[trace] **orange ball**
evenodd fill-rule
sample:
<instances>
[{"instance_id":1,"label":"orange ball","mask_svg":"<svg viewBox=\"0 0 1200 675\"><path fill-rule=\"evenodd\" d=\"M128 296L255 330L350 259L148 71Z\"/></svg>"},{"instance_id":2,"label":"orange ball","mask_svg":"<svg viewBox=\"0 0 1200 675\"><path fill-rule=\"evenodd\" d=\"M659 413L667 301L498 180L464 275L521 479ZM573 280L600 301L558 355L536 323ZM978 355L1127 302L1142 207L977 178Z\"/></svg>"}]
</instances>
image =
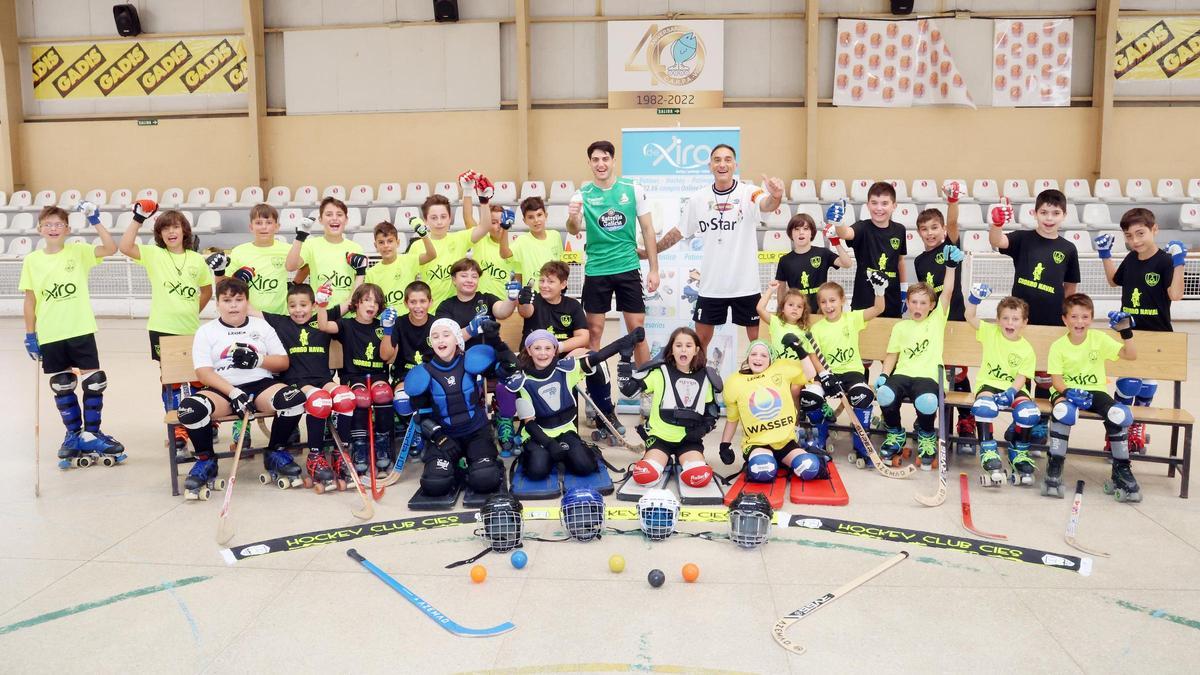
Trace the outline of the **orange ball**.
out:
<instances>
[{"instance_id":1,"label":"orange ball","mask_svg":"<svg viewBox=\"0 0 1200 675\"><path fill-rule=\"evenodd\" d=\"M694 583L697 579L699 575L699 567L692 563L686 563L682 569L682 575L685 582Z\"/></svg>"},{"instance_id":2,"label":"orange ball","mask_svg":"<svg viewBox=\"0 0 1200 675\"><path fill-rule=\"evenodd\" d=\"M470 570L470 578L475 583L481 583L487 578L487 570L483 565L475 564Z\"/></svg>"}]
</instances>

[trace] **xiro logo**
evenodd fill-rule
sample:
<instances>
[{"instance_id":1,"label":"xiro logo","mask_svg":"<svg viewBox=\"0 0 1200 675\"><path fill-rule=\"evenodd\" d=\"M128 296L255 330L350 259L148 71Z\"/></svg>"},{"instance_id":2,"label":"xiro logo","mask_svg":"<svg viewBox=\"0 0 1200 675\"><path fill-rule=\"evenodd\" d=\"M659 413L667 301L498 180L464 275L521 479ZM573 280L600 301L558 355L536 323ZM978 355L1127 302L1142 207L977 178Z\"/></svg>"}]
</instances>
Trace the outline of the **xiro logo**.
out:
<instances>
[{"instance_id":1,"label":"xiro logo","mask_svg":"<svg viewBox=\"0 0 1200 675\"><path fill-rule=\"evenodd\" d=\"M911 348L904 348L905 353L908 358L913 358L923 353L929 347L929 340L926 339L919 342Z\"/></svg>"},{"instance_id":2,"label":"xiro logo","mask_svg":"<svg viewBox=\"0 0 1200 675\"><path fill-rule=\"evenodd\" d=\"M196 288L192 286L185 286L181 281L173 284L164 284L167 290L169 295L177 295L183 298L190 299L194 299L197 294Z\"/></svg>"},{"instance_id":3,"label":"xiro logo","mask_svg":"<svg viewBox=\"0 0 1200 675\"><path fill-rule=\"evenodd\" d=\"M73 296L76 292L77 288L74 283L66 283L64 284L55 284L43 291L43 296L45 300L58 299L64 299Z\"/></svg>"},{"instance_id":4,"label":"xiro logo","mask_svg":"<svg viewBox=\"0 0 1200 675\"><path fill-rule=\"evenodd\" d=\"M679 137L673 136L671 143L666 148L656 143L648 143L643 146L642 153L644 157L652 158L651 165L656 166L664 162L677 169L699 169L707 166L711 152L711 147L705 144L693 145L684 145Z\"/></svg>"},{"instance_id":5,"label":"xiro logo","mask_svg":"<svg viewBox=\"0 0 1200 675\"><path fill-rule=\"evenodd\" d=\"M626 219L625 214L614 209L610 209L598 217L598 225L603 229L607 231L616 231L622 229L626 224Z\"/></svg>"},{"instance_id":6,"label":"xiro logo","mask_svg":"<svg viewBox=\"0 0 1200 675\"><path fill-rule=\"evenodd\" d=\"M268 292L277 290L279 287L279 283L278 279L270 279L264 276L256 276L253 279L250 285L250 289L260 292Z\"/></svg>"}]
</instances>

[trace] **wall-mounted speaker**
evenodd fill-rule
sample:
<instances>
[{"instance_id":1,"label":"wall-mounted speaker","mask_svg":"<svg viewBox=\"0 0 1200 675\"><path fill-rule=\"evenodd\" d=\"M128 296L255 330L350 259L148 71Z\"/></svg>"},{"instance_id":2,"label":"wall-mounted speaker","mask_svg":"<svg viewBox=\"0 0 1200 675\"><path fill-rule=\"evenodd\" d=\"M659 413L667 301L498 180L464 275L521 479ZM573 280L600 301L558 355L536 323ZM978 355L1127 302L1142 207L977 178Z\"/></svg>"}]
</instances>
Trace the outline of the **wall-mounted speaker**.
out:
<instances>
[{"instance_id":1,"label":"wall-mounted speaker","mask_svg":"<svg viewBox=\"0 0 1200 675\"><path fill-rule=\"evenodd\" d=\"M457 22L459 19L458 0L433 0L434 18L436 22Z\"/></svg>"},{"instance_id":2,"label":"wall-mounted speaker","mask_svg":"<svg viewBox=\"0 0 1200 675\"><path fill-rule=\"evenodd\" d=\"M139 35L142 31L137 11L133 4L118 4L113 6L113 14L118 34L122 36L130 37Z\"/></svg>"},{"instance_id":3,"label":"wall-mounted speaker","mask_svg":"<svg viewBox=\"0 0 1200 675\"><path fill-rule=\"evenodd\" d=\"M895 15L906 15L911 14L914 8L914 0L891 0L891 12Z\"/></svg>"}]
</instances>

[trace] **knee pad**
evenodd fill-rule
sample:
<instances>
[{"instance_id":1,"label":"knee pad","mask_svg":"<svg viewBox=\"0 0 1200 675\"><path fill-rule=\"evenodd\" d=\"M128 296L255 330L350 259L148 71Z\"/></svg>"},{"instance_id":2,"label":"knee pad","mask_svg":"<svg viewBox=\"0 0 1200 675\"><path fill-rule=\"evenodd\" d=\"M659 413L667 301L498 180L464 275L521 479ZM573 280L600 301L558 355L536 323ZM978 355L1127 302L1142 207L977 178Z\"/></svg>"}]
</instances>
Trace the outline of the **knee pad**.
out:
<instances>
[{"instance_id":1,"label":"knee pad","mask_svg":"<svg viewBox=\"0 0 1200 675\"><path fill-rule=\"evenodd\" d=\"M1123 429L1127 428L1133 421L1133 413L1129 406L1123 403L1115 402L1109 409L1106 414L1107 421Z\"/></svg>"},{"instance_id":2,"label":"knee pad","mask_svg":"<svg viewBox=\"0 0 1200 675\"><path fill-rule=\"evenodd\" d=\"M89 394L102 395L106 389L108 384L105 371L101 370L96 370L85 377L82 382L85 395Z\"/></svg>"},{"instance_id":3,"label":"knee pad","mask_svg":"<svg viewBox=\"0 0 1200 675\"><path fill-rule=\"evenodd\" d=\"M209 398L201 395L192 395L181 400L177 413L180 424L189 429L200 429L208 427L211 422L211 415L213 411L213 404Z\"/></svg>"},{"instance_id":4,"label":"knee pad","mask_svg":"<svg viewBox=\"0 0 1200 675\"><path fill-rule=\"evenodd\" d=\"M993 397L989 395L982 395L975 400L971 408L971 412L980 422L992 422L998 417L999 409Z\"/></svg>"},{"instance_id":5,"label":"knee pad","mask_svg":"<svg viewBox=\"0 0 1200 675\"><path fill-rule=\"evenodd\" d=\"M332 395L323 389L315 389L306 399L304 405L305 410L312 418L321 419L325 419L329 417L332 411Z\"/></svg>"},{"instance_id":6,"label":"knee pad","mask_svg":"<svg viewBox=\"0 0 1200 675\"><path fill-rule=\"evenodd\" d=\"M763 483L774 482L778 470L778 466L773 456L770 452L750 456L746 462L746 480L750 482Z\"/></svg>"},{"instance_id":7,"label":"knee pad","mask_svg":"<svg viewBox=\"0 0 1200 675\"><path fill-rule=\"evenodd\" d=\"M391 386L385 381L376 381L371 384L369 392L372 402L377 405L386 405L392 403L393 399L393 394Z\"/></svg>"},{"instance_id":8,"label":"knee pad","mask_svg":"<svg viewBox=\"0 0 1200 675\"><path fill-rule=\"evenodd\" d=\"M869 408L875 399L875 393L869 386L864 383L859 383L851 386L846 392L852 407L858 409Z\"/></svg>"},{"instance_id":9,"label":"knee pad","mask_svg":"<svg viewBox=\"0 0 1200 675\"><path fill-rule=\"evenodd\" d=\"M649 485L654 484L660 479L663 468L663 466L657 462L647 459L642 459L635 463L632 468L631 472L635 482L641 485Z\"/></svg>"},{"instance_id":10,"label":"knee pad","mask_svg":"<svg viewBox=\"0 0 1200 675\"><path fill-rule=\"evenodd\" d=\"M292 417L301 415L305 412L306 398L302 390L294 385L287 385L276 392L272 398L272 406L278 415L282 417Z\"/></svg>"},{"instance_id":11,"label":"knee pad","mask_svg":"<svg viewBox=\"0 0 1200 675\"><path fill-rule=\"evenodd\" d=\"M812 480L818 478L824 465L824 461L822 457L813 453L803 452L794 457L790 467L793 473L802 480Z\"/></svg>"},{"instance_id":12,"label":"knee pad","mask_svg":"<svg viewBox=\"0 0 1200 675\"><path fill-rule=\"evenodd\" d=\"M467 481L470 488L477 493L486 494L494 492L500 488L504 479L504 468L497 458L491 457L482 457L470 462L467 469Z\"/></svg>"},{"instance_id":13,"label":"knee pad","mask_svg":"<svg viewBox=\"0 0 1200 675\"><path fill-rule=\"evenodd\" d=\"M1052 409L1052 417L1053 421L1068 427L1072 426L1076 423L1078 415L1078 410L1077 406L1064 398L1055 403Z\"/></svg>"},{"instance_id":14,"label":"knee pad","mask_svg":"<svg viewBox=\"0 0 1200 675\"><path fill-rule=\"evenodd\" d=\"M1051 377L1046 371L1037 371L1034 378L1035 388L1041 390L1049 389L1052 385L1053 382Z\"/></svg>"},{"instance_id":15,"label":"knee pad","mask_svg":"<svg viewBox=\"0 0 1200 675\"><path fill-rule=\"evenodd\" d=\"M402 389L397 389L394 393L392 401L393 408L397 414L403 417L407 417L413 415L415 411L412 406L411 400L407 393Z\"/></svg>"},{"instance_id":16,"label":"knee pad","mask_svg":"<svg viewBox=\"0 0 1200 675\"><path fill-rule=\"evenodd\" d=\"M876 390L876 397L881 407L890 407L895 403L896 399L895 391L889 386L885 384Z\"/></svg>"},{"instance_id":17,"label":"knee pad","mask_svg":"<svg viewBox=\"0 0 1200 675\"><path fill-rule=\"evenodd\" d=\"M547 450L537 442L527 441L519 462L521 471L529 480L536 481L545 479L550 473L553 463Z\"/></svg>"},{"instance_id":18,"label":"knee pad","mask_svg":"<svg viewBox=\"0 0 1200 675\"><path fill-rule=\"evenodd\" d=\"M705 462L693 460L683 464L682 471L680 475L680 479L689 486L696 488L703 487L709 484L713 475L712 469Z\"/></svg>"},{"instance_id":19,"label":"knee pad","mask_svg":"<svg viewBox=\"0 0 1200 675\"><path fill-rule=\"evenodd\" d=\"M1132 402L1141 390L1144 381L1139 378L1135 378L1125 377L1116 379L1115 390L1115 397L1118 401L1127 403Z\"/></svg>"},{"instance_id":20,"label":"knee pad","mask_svg":"<svg viewBox=\"0 0 1200 675\"><path fill-rule=\"evenodd\" d=\"M938 398L935 394L929 393L925 393L916 397L914 401L914 406L919 414L930 415L936 413L938 406Z\"/></svg>"},{"instance_id":21,"label":"knee pad","mask_svg":"<svg viewBox=\"0 0 1200 675\"><path fill-rule=\"evenodd\" d=\"M442 456L437 456L430 461L426 462L420 480L421 489L429 496L441 496L450 492L456 483L455 470L452 459Z\"/></svg>"},{"instance_id":22,"label":"knee pad","mask_svg":"<svg viewBox=\"0 0 1200 675\"><path fill-rule=\"evenodd\" d=\"M567 468L573 475L580 476L589 475L595 472L597 468L597 462L594 454L577 436L566 441L568 449L564 456L563 461Z\"/></svg>"},{"instance_id":23,"label":"knee pad","mask_svg":"<svg viewBox=\"0 0 1200 675\"><path fill-rule=\"evenodd\" d=\"M350 387L356 409L365 409L371 407L371 400L370 395L364 383L356 383Z\"/></svg>"},{"instance_id":24,"label":"knee pad","mask_svg":"<svg viewBox=\"0 0 1200 675\"><path fill-rule=\"evenodd\" d=\"M355 407L355 397L350 388L344 385L338 385L330 392L332 403L332 410L337 413L343 415L352 413Z\"/></svg>"},{"instance_id":25,"label":"knee pad","mask_svg":"<svg viewBox=\"0 0 1200 675\"><path fill-rule=\"evenodd\" d=\"M1050 454L1055 456L1066 457L1068 440L1071 427L1067 425L1052 419L1048 427L1049 437L1049 444Z\"/></svg>"},{"instance_id":26,"label":"knee pad","mask_svg":"<svg viewBox=\"0 0 1200 675\"><path fill-rule=\"evenodd\" d=\"M1041 419L1041 413L1037 404L1029 398L1022 397L1015 401L1012 406L1012 414L1014 422L1018 427L1025 428L1031 428L1039 423Z\"/></svg>"},{"instance_id":27,"label":"knee pad","mask_svg":"<svg viewBox=\"0 0 1200 675\"><path fill-rule=\"evenodd\" d=\"M822 410L825 401L823 389L820 385L814 384L807 384L800 392L799 399L801 410L808 412L818 411Z\"/></svg>"},{"instance_id":28,"label":"knee pad","mask_svg":"<svg viewBox=\"0 0 1200 675\"><path fill-rule=\"evenodd\" d=\"M49 378L50 387L52 392L59 394L73 393L78 385L78 377L72 372L68 371L66 372L56 373Z\"/></svg>"},{"instance_id":29,"label":"knee pad","mask_svg":"<svg viewBox=\"0 0 1200 675\"><path fill-rule=\"evenodd\" d=\"M1136 398L1136 404L1142 406L1149 406L1151 402L1156 394L1158 387L1158 382L1150 380L1144 380Z\"/></svg>"}]
</instances>

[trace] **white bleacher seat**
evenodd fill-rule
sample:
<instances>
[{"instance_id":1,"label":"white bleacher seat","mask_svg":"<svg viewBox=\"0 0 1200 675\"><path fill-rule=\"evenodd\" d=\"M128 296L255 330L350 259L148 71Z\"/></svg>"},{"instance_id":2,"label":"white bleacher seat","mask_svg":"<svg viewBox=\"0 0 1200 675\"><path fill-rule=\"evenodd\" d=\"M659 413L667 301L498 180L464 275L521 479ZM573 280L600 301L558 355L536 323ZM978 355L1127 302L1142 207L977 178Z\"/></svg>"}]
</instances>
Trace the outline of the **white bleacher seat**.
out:
<instances>
[{"instance_id":1,"label":"white bleacher seat","mask_svg":"<svg viewBox=\"0 0 1200 675\"><path fill-rule=\"evenodd\" d=\"M1179 179L1169 178L1158 180L1156 188L1156 193L1160 199L1173 203L1181 203L1191 201L1183 192L1183 183Z\"/></svg>"},{"instance_id":2,"label":"white bleacher seat","mask_svg":"<svg viewBox=\"0 0 1200 675\"><path fill-rule=\"evenodd\" d=\"M201 208L208 205L211 200L211 195L209 189L202 187L191 189L188 193L186 199L180 206L190 208Z\"/></svg>"},{"instance_id":3,"label":"white bleacher seat","mask_svg":"<svg viewBox=\"0 0 1200 675\"><path fill-rule=\"evenodd\" d=\"M933 180L927 179L917 179L913 181L911 198L914 202L925 203L937 202L940 198L937 185Z\"/></svg>"},{"instance_id":4,"label":"white bleacher seat","mask_svg":"<svg viewBox=\"0 0 1200 675\"><path fill-rule=\"evenodd\" d=\"M286 206L291 199L291 195L290 188L283 186L274 186L267 192L267 203L278 208Z\"/></svg>"},{"instance_id":5,"label":"white bleacher seat","mask_svg":"<svg viewBox=\"0 0 1200 675\"><path fill-rule=\"evenodd\" d=\"M357 231L362 230L363 222L361 209L356 207L347 207L346 227L348 231Z\"/></svg>"},{"instance_id":6,"label":"white bleacher seat","mask_svg":"<svg viewBox=\"0 0 1200 675\"><path fill-rule=\"evenodd\" d=\"M51 206L56 204L56 193L51 190L43 190L37 193L33 201L33 206L40 209L46 206Z\"/></svg>"},{"instance_id":7,"label":"white bleacher seat","mask_svg":"<svg viewBox=\"0 0 1200 675\"><path fill-rule=\"evenodd\" d=\"M4 257L4 251L5 247L3 239L0 239L0 257Z\"/></svg>"},{"instance_id":8,"label":"white bleacher seat","mask_svg":"<svg viewBox=\"0 0 1200 675\"><path fill-rule=\"evenodd\" d=\"M0 232L7 232L8 228L8 215L4 213L0 213Z\"/></svg>"},{"instance_id":9,"label":"white bleacher seat","mask_svg":"<svg viewBox=\"0 0 1200 675\"><path fill-rule=\"evenodd\" d=\"M863 203L867 202L867 193L873 181L862 179L855 179L850 186L850 200L854 202Z\"/></svg>"},{"instance_id":10,"label":"white bleacher seat","mask_svg":"<svg viewBox=\"0 0 1200 675\"><path fill-rule=\"evenodd\" d=\"M567 204L575 191L575 184L569 180L557 180L552 182L550 186L549 201L550 204Z\"/></svg>"},{"instance_id":11,"label":"white bleacher seat","mask_svg":"<svg viewBox=\"0 0 1200 675\"><path fill-rule=\"evenodd\" d=\"M71 232L80 232L92 229L92 226L88 224L83 213L76 211L71 211L68 215L68 222ZM112 213L100 213L101 224L111 232L112 228L113 217Z\"/></svg>"},{"instance_id":12,"label":"white bleacher seat","mask_svg":"<svg viewBox=\"0 0 1200 675\"><path fill-rule=\"evenodd\" d=\"M577 253L581 255L584 254L586 246L586 232L582 230L573 235L564 232L562 236L564 253L568 252Z\"/></svg>"},{"instance_id":13,"label":"white bleacher seat","mask_svg":"<svg viewBox=\"0 0 1200 675\"><path fill-rule=\"evenodd\" d=\"M984 222L982 208L980 204L965 204L960 202L958 208L958 222L961 229L985 229L989 226Z\"/></svg>"},{"instance_id":14,"label":"white bleacher seat","mask_svg":"<svg viewBox=\"0 0 1200 675\"><path fill-rule=\"evenodd\" d=\"M72 208L82 200L82 193L76 189L69 189L64 191L59 195L58 206L68 209ZM93 202L100 206L105 205L101 202Z\"/></svg>"},{"instance_id":15,"label":"white bleacher seat","mask_svg":"<svg viewBox=\"0 0 1200 675\"><path fill-rule=\"evenodd\" d=\"M1194 200L1200 201L1200 178L1194 178L1189 180L1187 188L1187 196Z\"/></svg>"},{"instance_id":16,"label":"white bleacher seat","mask_svg":"<svg viewBox=\"0 0 1200 675\"><path fill-rule=\"evenodd\" d=\"M813 181L806 179L792 179L789 192L790 200L794 203L813 203L818 202L816 190L816 185Z\"/></svg>"},{"instance_id":17,"label":"white bleacher seat","mask_svg":"<svg viewBox=\"0 0 1200 675\"><path fill-rule=\"evenodd\" d=\"M193 224L193 232L205 234L206 233L214 233L220 231L221 227L221 215L219 211L211 210L207 210L200 213L198 221Z\"/></svg>"},{"instance_id":18,"label":"white bleacher seat","mask_svg":"<svg viewBox=\"0 0 1200 675\"><path fill-rule=\"evenodd\" d=\"M15 210L32 207L33 198L31 192L27 190L21 190L13 193L9 202L5 208L9 210Z\"/></svg>"},{"instance_id":19,"label":"white bleacher seat","mask_svg":"<svg viewBox=\"0 0 1200 675\"><path fill-rule=\"evenodd\" d=\"M7 250L7 255L17 257L25 255L29 253L33 250L33 240L27 236L20 236L10 241Z\"/></svg>"},{"instance_id":20,"label":"white bleacher seat","mask_svg":"<svg viewBox=\"0 0 1200 675\"><path fill-rule=\"evenodd\" d=\"M379 204L397 204L401 202L402 193L400 183L381 183L379 186L372 203Z\"/></svg>"},{"instance_id":21,"label":"white bleacher seat","mask_svg":"<svg viewBox=\"0 0 1200 675\"><path fill-rule=\"evenodd\" d=\"M1118 259L1118 264L1120 264L1119 260L1129 253L1124 236L1114 236L1112 251L1113 256ZM1095 243L1095 237L1092 237L1092 244L1094 249Z\"/></svg>"},{"instance_id":22,"label":"white bleacher seat","mask_svg":"<svg viewBox=\"0 0 1200 675\"><path fill-rule=\"evenodd\" d=\"M792 214L790 206L785 201L774 211L762 214L762 222L768 229L785 231Z\"/></svg>"},{"instance_id":23,"label":"white bleacher seat","mask_svg":"<svg viewBox=\"0 0 1200 675\"><path fill-rule=\"evenodd\" d=\"M236 188L232 186L223 186L215 192L210 202L210 206L217 207L231 207L237 200L238 194Z\"/></svg>"},{"instance_id":24,"label":"white bleacher seat","mask_svg":"<svg viewBox=\"0 0 1200 675\"><path fill-rule=\"evenodd\" d=\"M885 179L886 182L892 185L896 192L896 199L897 203L908 202L910 199L908 193L907 183L901 179Z\"/></svg>"},{"instance_id":25,"label":"white bleacher seat","mask_svg":"<svg viewBox=\"0 0 1200 675\"><path fill-rule=\"evenodd\" d=\"M293 231L300 223L302 218L304 217L302 209L296 208L285 208L280 210L279 219L280 229L286 231Z\"/></svg>"},{"instance_id":26,"label":"white bleacher seat","mask_svg":"<svg viewBox=\"0 0 1200 675\"><path fill-rule=\"evenodd\" d=\"M917 218L919 211L916 205L911 203L899 203L893 213L892 220L903 225L907 228L915 228Z\"/></svg>"},{"instance_id":27,"label":"white bleacher seat","mask_svg":"<svg viewBox=\"0 0 1200 675\"><path fill-rule=\"evenodd\" d=\"M114 231L112 232L113 236L119 238L133 221L133 213L130 211L124 211L118 214L117 214Z\"/></svg>"},{"instance_id":28,"label":"white bleacher seat","mask_svg":"<svg viewBox=\"0 0 1200 675\"><path fill-rule=\"evenodd\" d=\"M922 210L934 209L940 212L945 220L948 212L947 204L938 202L939 203L929 203L924 206ZM959 227L962 228L961 217L960 217Z\"/></svg>"},{"instance_id":29,"label":"white bleacher seat","mask_svg":"<svg viewBox=\"0 0 1200 675\"><path fill-rule=\"evenodd\" d=\"M346 191L344 186L340 185L330 185L325 188L321 194L323 200L326 197L333 197L344 202L346 201Z\"/></svg>"},{"instance_id":30,"label":"white bleacher seat","mask_svg":"<svg viewBox=\"0 0 1200 675\"><path fill-rule=\"evenodd\" d=\"M843 181L839 179L826 179L821 182L820 193L820 200L824 203L829 203L844 199L847 197L846 187Z\"/></svg>"},{"instance_id":31,"label":"white bleacher seat","mask_svg":"<svg viewBox=\"0 0 1200 675\"><path fill-rule=\"evenodd\" d=\"M1028 202L1021 204L1012 204L1016 215L1017 223L1034 229L1037 225L1036 213L1033 202Z\"/></svg>"},{"instance_id":32,"label":"white bleacher seat","mask_svg":"<svg viewBox=\"0 0 1200 675\"><path fill-rule=\"evenodd\" d=\"M319 202L319 193L316 187L311 185L306 185L298 188L291 198L288 202L288 206L299 207L316 206Z\"/></svg>"},{"instance_id":33,"label":"white bleacher seat","mask_svg":"<svg viewBox=\"0 0 1200 675\"><path fill-rule=\"evenodd\" d=\"M0 209L7 205L8 196L6 192L0 190Z\"/></svg>"},{"instance_id":34,"label":"white bleacher seat","mask_svg":"<svg viewBox=\"0 0 1200 675\"><path fill-rule=\"evenodd\" d=\"M145 234L151 234L155 223L162 211L159 211L147 218L138 229L139 232Z\"/></svg>"},{"instance_id":35,"label":"white bleacher seat","mask_svg":"<svg viewBox=\"0 0 1200 675\"><path fill-rule=\"evenodd\" d=\"M182 205L185 198L185 194L181 188L169 188L163 192L159 201L159 207L165 209L176 208Z\"/></svg>"},{"instance_id":36,"label":"white bleacher seat","mask_svg":"<svg viewBox=\"0 0 1200 675\"><path fill-rule=\"evenodd\" d=\"M1066 207L1065 212L1065 217L1060 227L1063 230L1082 230L1087 229L1087 225L1082 222L1078 205L1068 203Z\"/></svg>"},{"instance_id":37,"label":"white bleacher seat","mask_svg":"<svg viewBox=\"0 0 1200 675\"><path fill-rule=\"evenodd\" d=\"M1067 232L1063 232L1062 236L1070 242L1074 244L1080 253L1093 253L1094 249L1091 238L1088 232L1083 230L1072 230Z\"/></svg>"},{"instance_id":38,"label":"white bleacher seat","mask_svg":"<svg viewBox=\"0 0 1200 675\"><path fill-rule=\"evenodd\" d=\"M147 199L158 202L159 198L159 194L157 190L153 188L144 188L138 192L136 196L137 200Z\"/></svg>"},{"instance_id":39,"label":"white bleacher seat","mask_svg":"<svg viewBox=\"0 0 1200 675\"><path fill-rule=\"evenodd\" d=\"M1184 204L1180 206L1179 222L1181 228L1185 230L1196 230L1200 229L1200 205L1194 204Z\"/></svg>"},{"instance_id":40,"label":"white bleacher seat","mask_svg":"<svg viewBox=\"0 0 1200 675\"><path fill-rule=\"evenodd\" d=\"M403 199L401 201L402 204L407 205L417 206L421 205L430 194L430 189L428 183L417 182L413 182L406 185Z\"/></svg>"},{"instance_id":41,"label":"white bleacher seat","mask_svg":"<svg viewBox=\"0 0 1200 675\"><path fill-rule=\"evenodd\" d=\"M508 206L517 204L517 197L516 184L511 181L497 181L495 184L495 193L491 203Z\"/></svg>"},{"instance_id":42,"label":"white bleacher seat","mask_svg":"<svg viewBox=\"0 0 1200 675\"><path fill-rule=\"evenodd\" d=\"M1003 196L1008 198L1010 202L1017 203L1033 201L1033 197L1030 194L1028 183L1023 179L1009 179L1003 182Z\"/></svg>"},{"instance_id":43,"label":"white bleacher seat","mask_svg":"<svg viewBox=\"0 0 1200 675\"><path fill-rule=\"evenodd\" d=\"M1092 195L1088 181L1080 178L1070 178L1065 181L1063 191L1069 202L1084 203L1094 202L1098 200Z\"/></svg>"},{"instance_id":44,"label":"white bleacher seat","mask_svg":"<svg viewBox=\"0 0 1200 675\"><path fill-rule=\"evenodd\" d=\"M542 181L524 181L521 186L518 203L529 197L535 196L545 200L547 196L545 183Z\"/></svg>"},{"instance_id":45,"label":"white bleacher seat","mask_svg":"<svg viewBox=\"0 0 1200 675\"><path fill-rule=\"evenodd\" d=\"M916 255L925 247L919 237L919 233L914 229L906 229L905 233L906 247L909 252L910 250L910 255Z\"/></svg>"},{"instance_id":46,"label":"white bleacher seat","mask_svg":"<svg viewBox=\"0 0 1200 675\"><path fill-rule=\"evenodd\" d=\"M242 190L236 205L242 207L250 207L264 202L264 194L262 188L258 186L248 186Z\"/></svg>"},{"instance_id":47,"label":"white bleacher seat","mask_svg":"<svg viewBox=\"0 0 1200 675\"><path fill-rule=\"evenodd\" d=\"M770 230L764 234L761 246L761 250L765 252L776 252L780 251L789 252L793 249L791 241L784 230Z\"/></svg>"},{"instance_id":48,"label":"white bleacher seat","mask_svg":"<svg viewBox=\"0 0 1200 675\"><path fill-rule=\"evenodd\" d=\"M373 232L375 226L382 222L391 222L395 225L391 217L391 213L389 207L377 207L367 207L362 225L362 230Z\"/></svg>"},{"instance_id":49,"label":"white bleacher seat","mask_svg":"<svg viewBox=\"0 0 1200 675\"><path fill-rule=\"evenodd\" d=\"M994 180L988 179L980 179L974 181L971 190L974 199L981 202L990 203L998 202L1000 197L998 184Z\"/></svg>"},{"instance_id":50,"label":"white bleacher seat","mask_svg":"<svg viewBox=\"0 0 1200 675\"><path fill-rule=\"evenodd\" d=\"M32 212L21 212L13 215L9 228L10 231L25 234L36 233L36 221Z\"/></svg>"},{"instance_id":51,"label":"white bleacher seat","mask_svg":"<svg viewBox=\"0 0 1200 675\"><path fill-rule=\"evenodd\" d=\"M957 182L960 187L960 202L967 202L976 201L976 198L967 190L970 185L965 179L959 178L948 178L941 181L939 188L950 182Z\"/></svg>"},{"instance_id":52,"label":"white bleacher seat","mask_svg":"<svg viewBox=\"0 0 1200 675\"><path fill-rule=\"evenodd\" d=\"M988 231L978 230L963 231L960 237L963 250L970 253L979 253L993 251L989 242Z\"/></svg>"},{"instance_id":53,"label":"white bleacher seat","mask_svg":"<svg viewBox=\"0 0 1200 675\"><path fill-rule=\"evenodd\" d=\"M1059 182L1055 179L1038 179L1034 181L1032 188L1032 193L1035 199L1037 195L1046 190L1060 190Z\"/></svg>"},{"instance_id":54,"label":"white bleacher seat","mask_svg":"<svg viewBox=\"0 0 1200 675\"><path fill-rule=\"evenodd\" d=\"M802 204L797 204L795 210L795 214L806 214L812 218L817 230L819 236L823 229L824 225L824 206L819 203L806 203Z\"/></svg>"},{"instance_id":55,"label":"white bleacher seat","mask_svg":"<svg viewBox=\"0 0 1200 675\"><path fill-rule=\"evenodd\" d=\"M1151 189L1151 183L1148 179L1140 178L1133 178L1126 181L1125 190L1126 195L1132 200L1136 202L1152 202L1163 201L1158 197L1154 196Z\"/></svg>"},{"instance_id":56,"label":"white bleacher seat","mask_svg":"<svg viewBox=\"0 0 1200 675\"><path fill-rule=\"evenodd\" d=\"M374 198L374 190L368 185L360 184L352 187L348 197L347 204L352 205L365 206L371 203Z\"/></svg>"},{"instance_id":57,"label":"white bleacher seat","mask_svg":"<svg viewBox=\"0 0 1200 675\"><path fill-rule=\"evenodd\" d=\"M1094 194L1096 198L1102 201L1112 203L1123 203L1132 201L1129 197L1123 196L1121 193L1119 182L1113 179L1101 178L1096 180L1094 188Z\"/></svg>"},{"instance_id":58,"label":"white bleacher seat","mask_svg":"<svg viewBox=\"0 0 1200 675\"><path fill-rule=\"evenodd\" d=\"M422 216L419 207L413 206L401 206L396 209L394 223L398 229L407 229L412 218Z\"/></svg>"},{"instance_id":59,"label":"white bleacher seat","mask_svg":"<svg viewBox=\"0 0 1200 675\"><path fill-rule=\"evenodd\" d=\"M360 232L352 236L352 241L353 241L361 245L366 255L372 255L376 253L375 243L372 233Z\"/></svg>"},{"instance_id":60,"label":"white bleacher seat","mask_svg":"<svg viewBox=\"0 0 1200 675\"><path fill-rule=\"evenodd\" d=\"M108 196L108 207L123 208L133 203L133 191L126 187L122 187L118 190L113 190L113 194Z\"/></svg>"},{"instance_id":61,"label":"white bleacher seat","mask_svg":"<svg viewBox=\"0 0 1200 675\"><path fill-rule=\"evenodd\" d=\"M552 229L561 231L565 230L568 213L568 206L563 204L553 204L547 206L547 214L546 227Z\"/></svg>"},{"instance_id":62,"label":"white bleacher seat","mask_svg":"<svg viewBox=\"0 0 1200 675\"><path fill-rule=\"evenodd\" d=\"M1103 203L1092 203L1084 205L1082 220L1088 230L1115 230L1120 228L1112 219L1109 206Z\"/></svg>"},{"instance_id":63,"label":"white bleacher seat","mask_svg":"<svg viewBox=\"0 0 1200 675\"><path fill-rule=\"evenodd\" d=\"M434 194L446 197L452 205L460 202L459 186L457 182L437 182L434 187Z\"/></svg>"},{"instance_id":64,"label":"white bleacher seat","mask_svg":"<svg viewBox=\"0 0 1200 675\"><path fill-rule=\"evenodd\" d=\"M463 206L452 208L452 220L451 231L465 228L466 225ZM473 205L472 208L476 209L474 214L478 215L478 205Z\"/></svg>"}]
</instances>

